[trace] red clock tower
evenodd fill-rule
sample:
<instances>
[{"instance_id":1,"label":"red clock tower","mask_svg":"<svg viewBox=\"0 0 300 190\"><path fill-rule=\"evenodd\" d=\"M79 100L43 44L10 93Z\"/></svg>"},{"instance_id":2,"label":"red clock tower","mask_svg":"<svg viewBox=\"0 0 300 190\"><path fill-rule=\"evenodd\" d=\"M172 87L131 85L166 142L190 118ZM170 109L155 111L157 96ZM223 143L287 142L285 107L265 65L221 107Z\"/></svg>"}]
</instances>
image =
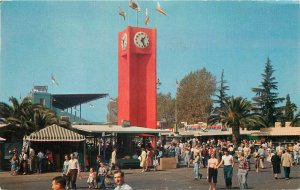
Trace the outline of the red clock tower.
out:
<instances>
[{"instance_id":1,"label":"red clock tower","mask_svg":"<svg viewBox=\"0 0 300 190\"><path fill-rule=\"evenodd\" d=\"M156 75L156 29L141 28L135 27L128 27L118 34L118 124L121 125L123 120L130 121L130 126L136 126L156 129Z\"/></svg>"}]
</instances>

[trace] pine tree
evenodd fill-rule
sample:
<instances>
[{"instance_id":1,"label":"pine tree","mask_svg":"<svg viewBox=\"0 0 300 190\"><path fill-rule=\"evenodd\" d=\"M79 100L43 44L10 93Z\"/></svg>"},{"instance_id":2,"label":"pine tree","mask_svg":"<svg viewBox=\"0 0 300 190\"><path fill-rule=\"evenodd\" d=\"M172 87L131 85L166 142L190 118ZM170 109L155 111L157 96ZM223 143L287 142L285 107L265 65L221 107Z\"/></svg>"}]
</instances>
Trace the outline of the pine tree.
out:
<instances>
[{"instance_id":1,"label":"pine tree","mask_svg":"<svg viewBox=\"0 0 300 190\"><path fill-rule=\"evenodd\" d=\"M227 81L225 80L224 79L224 70L222 70L221 78L220 82L219 80L220 85L217 90L217 95L215 96L219 99L215 100L214 99L214 103L220 104L219 105L219 107L222 108L224 107L225 101L228 97L227 93L225 92L229 90L229 86L226 86Z\"/></svg>"},{"instance_id":2,"label":"pine tree","mask_svg":"<svg viewBox=\"0 0 300 190\"><path fill-rule=\"evenodd\" d=\"M252 98L256 107L256 111L261 114L264 118L269 127L274 125L274 123L278 120L278 116L282 114L282 108L276 106L277 104L282 102L285 98L278 98L278 93L275 91L278 90L277 83L274 76L273 75L274 70L271 64L271 60L268 58L266 63L264 72L262 75L263 79L261 83L258 88L252 88L252 90L255 94L256 96Z\"/></svg>"},{"instance_id":3,"label":"pine tree","mask_svg":"<svg viewBox=\"0 0 300 190\"><path fill-rule=\"evenodd\" d=\"M290 99L290 95L288 94L287 93L286 99L286 103L284 109L284 115L285 121L292 121L294 118L294 113L297 109L297 106L293 103L292 103Z\"/></svg>"}]
</instances>

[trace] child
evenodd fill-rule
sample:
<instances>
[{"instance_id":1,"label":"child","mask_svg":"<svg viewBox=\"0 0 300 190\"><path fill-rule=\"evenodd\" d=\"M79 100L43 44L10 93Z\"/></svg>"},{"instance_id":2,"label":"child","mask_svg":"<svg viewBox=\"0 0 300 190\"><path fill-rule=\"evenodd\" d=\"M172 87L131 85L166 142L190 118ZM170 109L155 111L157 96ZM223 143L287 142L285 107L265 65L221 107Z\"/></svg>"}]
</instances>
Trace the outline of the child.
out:
<instances>
[{"instance_id":1,"label":"child","mask_svg":"<svg viewBox=\"0 0 300 190\"><path fill-rule=\"evenodd\" d=\"M15 155L14 155L11 160L11 175L15 176L16 175L17 163L17 159Z\"/></svg>"},{"instance_id":2,"label":"child","mask_svg":"<svg viewBox=\"0 0 300 190\"><path fill-rule=\"evenodd\" d=\"M89 189L94 188L95 178L96 178L96 174L93 169L94 168L90 168L89 176L87 182L89 186Z\"/></svg>"},{"instance_id":3,"label":"child","mask_svg":"<svg viewBox=\"0 0 300 190\"><path fill-rule=\"evenodd\" d=\"M101 190L102 186L105 190L105 177L107 173L107 169L105 167L103 162L101 162L100 165L98 172L99 182L100 183L99 187Z\"/></svg>"}]
</instances>

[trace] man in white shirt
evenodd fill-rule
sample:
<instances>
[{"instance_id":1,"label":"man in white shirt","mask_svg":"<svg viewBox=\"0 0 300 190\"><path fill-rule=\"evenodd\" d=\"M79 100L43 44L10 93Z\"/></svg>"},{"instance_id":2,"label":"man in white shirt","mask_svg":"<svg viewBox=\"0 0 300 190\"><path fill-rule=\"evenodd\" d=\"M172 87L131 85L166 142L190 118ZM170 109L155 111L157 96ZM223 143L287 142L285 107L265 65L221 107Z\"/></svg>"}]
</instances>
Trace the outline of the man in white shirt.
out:
<instances>
[{"instance_id":1,"label":"man in white shirt","mask_svg":"<svg viewBox=\"0 0 300 190\"><path fill-rule=\"evenodd\" d=\"M79 163L77 159L76 158L75 159L73 154L70 154L70 158L71 158L69 161L69 165L67 174L71 177L70 178L72 189L78 189L76 188L76 184L77 176L78 176L80 172Z\"/></svg>"},{"instance_id":2,"label":"man in white shirt","mask_svg":"<svg viewBox=\"0 0 300 190\"><path fill-rule=\"evenodd\" d=\"M132 187L125 183L124 178L124 172L123 172L119 170L118 170L114 172L114 180L117 186L114 190L133 190Z\"/></svg>"},{"instance_id":3,"label":"man in white shirt","mask_svg":"<svg viewBox=\"0 0 300 190\"><path fill-rule=\"evenodd\" d=\"M217 167L218 169L223 163L224 165L224 169L223 167L224 172L224 176L226 187L227 189L231 189L232 185L232 179L234 163L234 159L233 156L228 154L228 150L226 148L224 151L224 156L223 154L222 159L221 161Z\"/></svg>"}]
</instances>

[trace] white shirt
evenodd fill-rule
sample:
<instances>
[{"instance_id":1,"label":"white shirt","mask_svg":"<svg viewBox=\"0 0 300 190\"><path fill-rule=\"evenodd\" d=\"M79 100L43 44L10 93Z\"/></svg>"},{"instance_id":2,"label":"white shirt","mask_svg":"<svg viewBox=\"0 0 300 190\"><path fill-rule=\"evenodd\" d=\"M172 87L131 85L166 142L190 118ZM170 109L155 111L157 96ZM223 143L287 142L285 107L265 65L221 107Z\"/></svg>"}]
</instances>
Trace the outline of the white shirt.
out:
<instances>
[{"instance_id":1,"label":"white shirt","mask_svg":"<svg viewBox=\"0 0 300 190\"><path fill-rule=\"evenodd\" d=\"M224 166L232 165L233 156L231 155L225 156L227 155L223 155L222 157L223 163L224 161Z\"/></svg>"},{"instance_id":2,"label":"white shirt","mask_svg":"<svg viewBox=\"0 0 300 190\"><path fill-rule=\"evenodd\" d=\"M68 170L73 169L78 169L79 172L79 165L78 160L74 158L75 159L71 160L73 159L69 160L69 165Z\"/></svg>"},{"instance_id":3,"label":"white shirt","mask_svg":"<svg viewBox=\"0 0 300 190\"><path fill-rule=\"evenodd\" d=\"M40 152L37 154L38 158L43 159L44 158L44 154L41 152Z\"/></svg>"},{"instance_id":4,"label":"white shirt","mask_svg":"<svg viewBox=\"0 0 300 190\"><path fill-rule=\"evenodd\" d=\"M117 186L114 190L133 190L132 187L125 183L124 182L121 186Z\"/></svg>"}]
</instances>

